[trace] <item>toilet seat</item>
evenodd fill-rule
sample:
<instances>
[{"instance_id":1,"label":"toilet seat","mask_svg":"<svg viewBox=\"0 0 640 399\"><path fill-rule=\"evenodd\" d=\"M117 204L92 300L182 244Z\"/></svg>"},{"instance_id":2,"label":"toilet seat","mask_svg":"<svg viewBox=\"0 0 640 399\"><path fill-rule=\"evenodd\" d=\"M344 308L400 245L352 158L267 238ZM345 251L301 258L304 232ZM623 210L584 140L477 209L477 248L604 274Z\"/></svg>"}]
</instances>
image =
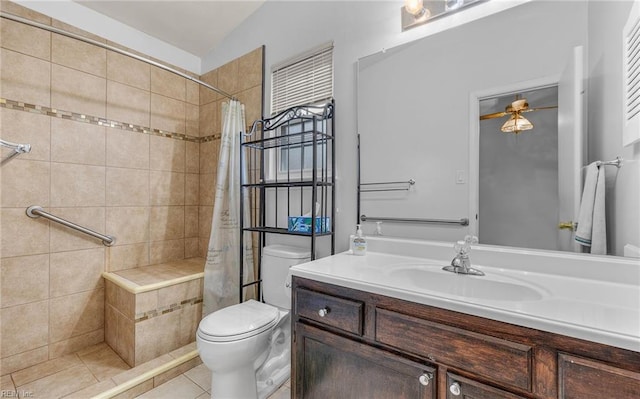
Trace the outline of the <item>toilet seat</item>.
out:
<instances>
[{"instance_id":1,"label":"toilet seat","mask_svg":"<svg viewBox=\"0 0 640 399\"><path fill-rule=\"evenodd\" d=\"M248 301L219 310L208 315L201 321L197 332L200 338L207 341L216 342L226 342L235 341L248 338L259 334L270 329L278 323L280 311L275 307L253 300Z\"/></svg>"}]
</instances>

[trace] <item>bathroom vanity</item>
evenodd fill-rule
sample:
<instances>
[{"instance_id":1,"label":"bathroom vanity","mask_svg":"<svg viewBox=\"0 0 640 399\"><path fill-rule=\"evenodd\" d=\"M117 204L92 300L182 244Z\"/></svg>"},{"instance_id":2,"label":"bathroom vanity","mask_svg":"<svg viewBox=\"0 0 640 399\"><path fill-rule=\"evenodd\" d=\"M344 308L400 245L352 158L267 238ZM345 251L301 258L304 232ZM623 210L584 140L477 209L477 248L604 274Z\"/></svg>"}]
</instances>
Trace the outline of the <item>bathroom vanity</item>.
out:
<instances>
[{"instance_id":1,"label":"bathroom vanity","mask_svg":"<svg viewBox=\"0 0 640 399\"><path fill-rule=\"evenodd\" d=\"M487 275L482 277L444 274L445 257L454 254L449 244L380 239L369 244L373 251L361 258L345 253L292 268L294 322L293 327L292 391L295 398L452 398L497 399L529 398L630 399L640 396L640 263L621 261L600 272L596 263L612 260L566 254L555 260L556 253L509 253L496 247L473 250L471 257ZM519 261L519 268L502 267L515 259ZM614 274L611 269L622 275L607 277L604 273ZM393 254L399 251L410 256Z\"/></svg>"}]
</instances>

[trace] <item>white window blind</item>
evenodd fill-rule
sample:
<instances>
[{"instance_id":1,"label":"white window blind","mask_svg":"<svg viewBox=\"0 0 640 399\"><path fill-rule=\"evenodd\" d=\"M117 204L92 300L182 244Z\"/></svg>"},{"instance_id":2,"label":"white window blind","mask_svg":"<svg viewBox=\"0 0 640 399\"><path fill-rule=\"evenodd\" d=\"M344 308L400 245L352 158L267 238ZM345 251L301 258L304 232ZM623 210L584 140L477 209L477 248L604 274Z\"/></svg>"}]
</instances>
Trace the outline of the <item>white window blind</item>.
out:
<instances>
[{"instance_id":1,"label":"white window blind","mask_svg":"<svg viewBox=\"0 0 640 399\"><path fill-rule=\"evenodd\" d=\"M272 82L271 101L272 115L293 106L316 103L330 99L333 95L333 44L328 44L294 59L275 66L272 70Z\"/></svg>"},{"instance_id":2,"label":"white window blind","mask_svg":"<svg viewBox=\"0 0 640 399\"><path fill-rule=\"evenodd\" d=\"M623 86L623 103L624 107L623 118L623 145L628 146L640 140L640 5L635 1L623 30Z\"/></svg>"}]
</instances>

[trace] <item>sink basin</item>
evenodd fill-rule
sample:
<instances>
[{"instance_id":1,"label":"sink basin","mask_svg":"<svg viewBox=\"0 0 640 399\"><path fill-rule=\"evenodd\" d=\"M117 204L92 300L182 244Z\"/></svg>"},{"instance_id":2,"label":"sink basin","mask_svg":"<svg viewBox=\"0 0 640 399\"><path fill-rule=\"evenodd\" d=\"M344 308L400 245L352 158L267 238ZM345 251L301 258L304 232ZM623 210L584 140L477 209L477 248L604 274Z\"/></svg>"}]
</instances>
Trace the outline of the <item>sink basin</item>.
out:
<instances>
[{"instance_id":1,"label":"sink basin","mask_svg":"<svg viewBox=\"0 0 640 399\"><path fill-rule=\"evenodd\" d=\"M461 297L501 301L535 301L543 299L545 295L544 291L531 284L504 276L500 276L488 274L484 276L461 275L441 270L443 265L419 264L408 264L391 267L388 271L389 278L393 279L404 286Z\"/></svg>"}]
</instances>

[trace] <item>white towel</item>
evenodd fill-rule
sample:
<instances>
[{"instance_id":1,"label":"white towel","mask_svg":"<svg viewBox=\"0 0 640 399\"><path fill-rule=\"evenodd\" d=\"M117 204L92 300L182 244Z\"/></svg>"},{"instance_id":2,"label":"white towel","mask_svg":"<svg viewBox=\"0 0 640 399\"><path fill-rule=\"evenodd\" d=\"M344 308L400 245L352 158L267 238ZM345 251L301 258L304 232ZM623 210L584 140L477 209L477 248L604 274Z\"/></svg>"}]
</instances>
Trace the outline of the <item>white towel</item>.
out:
<instances>
[{"instance_id":1,"label":"white towel","mask_svg":"<svg viewBox=\"0 0 640 399\"><path fill-rule=\"evenodd\" d=\"M599 168L595 196L593 214L592 232L591 241L591 249L590 253L595 254L607 255L606 217L605 202L605 167L601 166Z\"/></svg>"},{"instance_id":2,"label":"white towel","mask_svg":"<svg viewBox=\"0 0 640 399\"><path fill-rule=\"evenodd\" d=\"M588 166L585 181L581 202L575 239L578 243L586 247L590 247L590 253L597 254L606 254L606 229L605 206L605 173L604 168L599 168L597 162L593 162Z\"/></svg>"}]
</instances>

